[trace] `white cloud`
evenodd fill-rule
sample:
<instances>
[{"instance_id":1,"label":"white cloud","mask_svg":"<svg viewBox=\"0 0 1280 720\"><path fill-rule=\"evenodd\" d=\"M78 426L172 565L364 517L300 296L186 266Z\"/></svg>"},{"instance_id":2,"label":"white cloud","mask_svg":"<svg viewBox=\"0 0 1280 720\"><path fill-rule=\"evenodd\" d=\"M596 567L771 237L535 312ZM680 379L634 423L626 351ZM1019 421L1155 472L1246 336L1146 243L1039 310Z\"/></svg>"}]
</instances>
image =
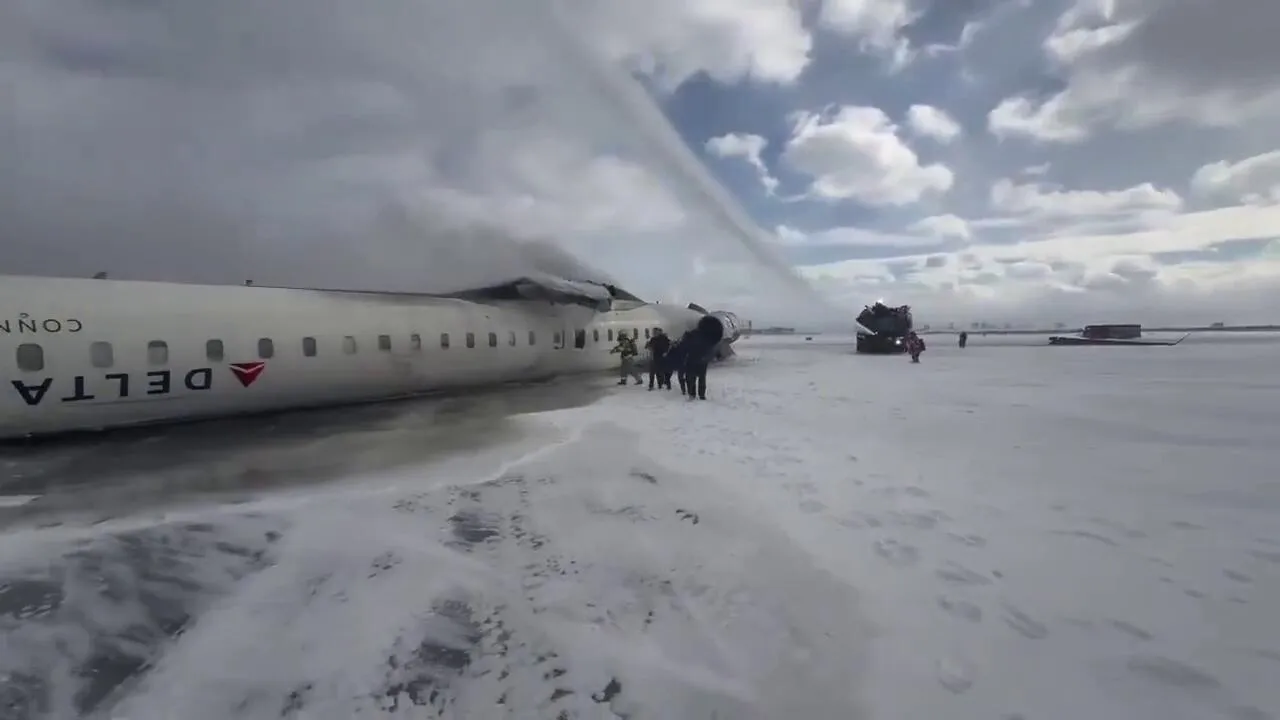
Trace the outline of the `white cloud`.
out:
<instances>
[{"instance_id":1,"label":"white cloud","mask_svg":"<svg viewBox=\"0 0 1280 720\"><path fill-rule=\"evenodd\" d=\"M939 236L921 228L910 228L904 232L892 232L849 226L825 228L817 231L803 232L787 227L786 232L779 232L777 242L782 245L797 246L844 246L850 248L885 248L889 247L901 249L932 247L938 244Z\"/></svg>"},{"instance_id":2,"label":"white cloud","mask_svg":"<svg viewBox=\"0 0 1280 720\"><path fill-rule=\"evenodd\" d=\"M1148 183L1114 191L1076 190L1055 189L1039 184L1016 184L1006 178L994 183L989 194L992 208L1004 213L1035 216L1041 218L1077 218L1142 213L1168 213L1180 211L1183 204L1182 198L1172 190L1158 188Z\"/></svg>"},{"instance_id":3,"label":"white cloud","mask_svg":"<svg viewBox=\"0 0 1280 720\"><path fill-rule=\"evenodd\" d=\"M762 184L769 193L773 193L778 185L778 180L771 175L769 170L761 158L761 154L767 145L767 140L759 135L738 133L731 133L709 139L705 145L706 150L714 156L722 158L742 158L755 169Z\"/></svg>"},{"instance_id":4,"label":"white cloud","mask_svg":"<svg viewBox=\"0 0 1280 720\"><path fill-rule=\"evenodd\" d=\"M1135 21L1100 27L1067 27L1051 35L1045 40L1044 49L1051 59L1063 66L1067 66L1105 47L1122 41L1139 25Z\"/></svg>"},{"instance_id":5,"label":"white cloud","mask_svg":"<svg viewBox=\"0 0 1280 720\"><path fill-rule=\"evenodd\" d=\"M954 44L937 43L928 45L923 49L925 55L931 57L938 57L950 53L960 52L968 48L983 29L986 23L979 21L971 21L964 24L959 37Z\"/></svg>"},{"instance_id":6,"label":"white cloud","mask_svg":"<svg viewBox=\"0 0 1280 720\"><path fill-rule=\"evenodd\" d=\"M815 231L806 232L787 225L779 225L775 230L777 244L790 247L817 246L844 246L852 248L898 248L906 252L916 249L937 247L941 241L953 240L968 241L972 236L968 223L963 219L953 215L929 216L910 224L902 231L896 232L850 226L830 227Z\"/></svg>"},{"instance_id":7,"label":"white cloud","mask_svg":"<svg viewBox=\"0 0 1280 720\"><path fill-rule=\"evenodd\" d=\"M894 300L914 304L922 316L938 321L967 321L985 316L1012 320L1057 318L1080 323L1089 313L1110 312L1142 302L1148 321L1211 322L1209 315L1231 311L1233 320L1266 322L1272 303L1280 299L1280 255L1213 262L1203 261L1164 266L1155 260L1156 254L1206 251L1222 239L1263 239L1280 236L1280 206L1258 207L1243 206L1170 216L1150 229L1124 233L1043 237L1007 245L971 245L961 253L948 255L954 262L929 263L930 256L906 254L891 261L913 264L917 271L905 280L891 276L883 259L850 260L802 268L807 277L819 279L822 289L852 304L890 292Z\"/></svg>"},{"instance_id":8,"label":"white cloud","mask_svg":"<svg viewBox=\"0 0 1280 720\"><path fill-rule=\"evenodd\" d=\"M1060 94L1038 106L1026 97L1013 97L1002 100L988 115L988 127L997 137L1028 136L1037 140L1049 142L1069 142L1083 140L1090 134L1085 123L1076 119L1070 109L1065 107L1067 103L1064 95Z\"/></svg>"},{"instance_id":9,"label":"white cloud","mask_svg":"<svg viewBox=\"0 0 1280 720\"><path fill-rule=\"evenodd\" d=\"M775 228L775 241L781 245L796 246L804 244L809 241L809 236L801 231L786 225L780 225Z\"/></svg>"},{"instance_id":10,"label":"white cloud","mask_svg":"<svg viewBox=\"0 0 1280 720\"><path fill-rule=\"evenodd\" d=\"M820 15L820 22L828 29L856 39L863 50L893 54L896 63L901 63L907 50L905 41L898 35L914 18L907 0L823 0Z\"/></svg>"},{"instance_id":11,"label":"white cloud","mask_svg":"<svg viewBox=\"0 0 1280 720\"><path fill-rule=\"evenodd\" d=\"M809 63L814 40L802 23L799 8L789 0L760 0L744 4L717 0L619 0L612 2L573 0L570 5L586 36L610 58L621 61L655 78L664 88L672 89L700 71L720 82L733 82L746 78L775 83L793 83Z\"/></svg>"},{"instance_id":12,"label":"white cloud","mask_svg":"<svg viewBox=\"0 0 1280 720\"><path fill-rule=\"evenodd\" d=\"M1235 202L1254 204L1265 203L1280 203L1280 151L1272 151L1247 158L1234 163L1220 161L1204 165L1197 170L1191 180L1191 190L1202 196Z\"/></svg>"},{"instance_id":13,"label":"white cloud","mask_svg":"<svg viewBox=\"0 0 1280 720\"><path fill-rule=\"evenodd\" d=\"M813 178L809 193L815 197L830 200L855 200L871 206L901 206L917 202L927 194L946 192L955 181L952 171L942 164L921 165L917 154L900 139L897 126L879 109L871 107L844 106L827 115L804 112L794 115L793 133L781 157L788 166Z\"/></svg>"},{"instance_id":14,"label":"white cloud","mask_svg":"<svg viewBox=\"0 0 1280 720\"><path fill-rule=\"evenodd\" d=\"M913 132L920 135L932 138L943 143L948 143L959 137L962 132L960 125L947 113L933 106L916 104L910 107L907 116L907 121Z\"/></svg>"},{"instance_id":15,"label":"white cloud","mask_svg":"<svg viewBox=\"0 0 1280 720\"><path fill-rule=\"evenodd\" d=\"M1059 19L1058 27L1044 43L1046 54L1060 66L1066 77L1066 88L1042 101L1018 94L1005 99L988 115L989 130L1000 136L1024 136L1044 142L1080 142L1104 127L1133 131L1179 122L1209 127L1230 128L1280 116L1280 79L1270 70L1280 58L1272 29L1280 25L1280 3L1238 1L1225 3L1165 2L1159 0L1080 0Z\"/></svg>"},{"instance_id":16,"label":"white cloud","mask_svg":"<svg viewBox=\"0 0 1280 720\"><path fill-rule=\"evenodd\" d=\"M964 240L972 239L972 232L966 220L951 214L926 217L914 223L908 229L912 231L925 234L940 238L954 238Z\"/></svg>"},{"instance_id":17,"label":"white cloud","mask_svg":"<svg viewBox=\"0 0 1280 720\"><path fill-rule=\"evenodd\" d=\"M1016 280L1043 280L1051 277L1054 273L1052 265L1042 262L1022 260L1004 265L1004 276Z\"/></svg>"},{"instance_id":18,"label":"white cloud","mask_svg":"<svg viewBox=\"0 0 1280 720\"><path fill-rule=\"evenodd\" d=\"M1016 257L1021 256L1094 262L1108 262L1118 256L1144 256L1156 253L1201 251L1222 240L1233 239L1268 238L1280 235L1280 207L1235 206L1227 208L1167 216L1161 221L1153 221L1149 227L1138 231L1110 234L1053 236L1007 245L971 248L969 252L984 253L992 257Z\"/></svg>"},{"instance_id":19,"label":"white cloud","mask_svg":"<svg viewBox=\"0 0 1280 720\"><path fill-rule=\"evenodd\" d=\"M1280 225L1280 78L1271 70L1280 60L1271 28L1280 26L1280 3L1088 0L1075 3L1048 32L1011 43L985 43L986 35L956 55L955 81L968 77L1004 99L988 110L987 128L1001 140L1030 139L1042 143L1032 149L1018 143L987 143L963 134L934 151L956 173L956 192L921 195L920 217L910 218L911 203L874 205L877 228L893 221L905 229L898 234L838 227L811 230L808 239L849 237L862 249L848 254L858 258L802 268L826 291L856 304L881 295L916 305L922 318L977 319L986 313L1001 319L1040 317L1081 323L1105 311L1180 322L1235 320L1274 321L1280 298ZM984 17L982 31L1020 38L1044 18L1015 11ZM911 83L913 68L901 74L902 92L886 96L939 107L968 109L951 94L923 92ZM925 136L908 112L903 122L918 136ZM888 106L877 93L863 104ZM858 166L832 160L842 170Z\"/></svg>"}]
</instances>

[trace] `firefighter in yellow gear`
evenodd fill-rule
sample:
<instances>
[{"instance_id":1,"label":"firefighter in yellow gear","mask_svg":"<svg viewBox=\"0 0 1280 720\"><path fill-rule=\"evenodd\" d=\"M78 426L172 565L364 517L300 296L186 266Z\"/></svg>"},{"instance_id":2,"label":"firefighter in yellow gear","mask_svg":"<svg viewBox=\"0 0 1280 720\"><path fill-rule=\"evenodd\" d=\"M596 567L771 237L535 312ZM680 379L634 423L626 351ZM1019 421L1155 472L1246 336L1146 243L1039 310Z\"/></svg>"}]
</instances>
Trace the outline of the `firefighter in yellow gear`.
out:
<instances>
[{"instance_id":1,"label":"firefighter in yellow gear","mask_svg":"<svg viewBox=\"0 0 1280 720\"><path fill-rule=\"evenodd\" d=\"M619 385L625 385L628 376L634 377L635 384L642 384L643 380L638 369L638 359L639 353L634 339L624 331L619 337L616 346L609 352L620 354L621 360Z\"/></svg>"}]
</instances>

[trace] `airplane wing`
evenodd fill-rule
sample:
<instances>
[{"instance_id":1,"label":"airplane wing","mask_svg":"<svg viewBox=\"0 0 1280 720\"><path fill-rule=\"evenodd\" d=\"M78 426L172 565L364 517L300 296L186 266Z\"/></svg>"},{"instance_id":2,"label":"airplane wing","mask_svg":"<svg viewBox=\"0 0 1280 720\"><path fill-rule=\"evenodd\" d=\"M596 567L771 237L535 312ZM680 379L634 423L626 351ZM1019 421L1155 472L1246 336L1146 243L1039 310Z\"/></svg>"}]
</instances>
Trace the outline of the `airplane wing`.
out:
<instances>
[{"instance_id":1,"label":"airplane wing","mask_svg":"<svg viewBox=\"0 0 1280 720\"><path fill-rule=\"evenodd\" d=\"M538 300L580 305L599 310L607 310L614 298L608 287L597 283L570 280L542 273L531 274L494 285L449 294L446 296L472 300Z\"/></svg>"}]
</instances>

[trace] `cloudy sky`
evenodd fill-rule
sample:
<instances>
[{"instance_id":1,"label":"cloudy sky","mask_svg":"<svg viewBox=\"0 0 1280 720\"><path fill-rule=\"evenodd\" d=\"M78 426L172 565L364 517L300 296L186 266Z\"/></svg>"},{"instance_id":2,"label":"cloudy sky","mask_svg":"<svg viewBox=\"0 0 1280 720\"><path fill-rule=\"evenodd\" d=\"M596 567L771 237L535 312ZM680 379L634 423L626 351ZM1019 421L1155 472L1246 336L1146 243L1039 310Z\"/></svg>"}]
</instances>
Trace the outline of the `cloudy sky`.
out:
<instances>
[{"instance_id":1,"label":"cloudy sky","mask_svg":"<svg viewBox=\"0 0 1280 720\"><path fill-rule=\"evenodd\" d=\"M197 280L438 290L519 270L519 242L550 239L644 296L730 307L767 322L833 307L853 312L873 299L912 303L925 321L1012 320L1277 320L1280 316L1280 44L1280 3L1245 0L383 0L198 1L9 0L0 11L0 271ZM807 278L823 301L794 281Z\"/></svg>"}]
</instances>

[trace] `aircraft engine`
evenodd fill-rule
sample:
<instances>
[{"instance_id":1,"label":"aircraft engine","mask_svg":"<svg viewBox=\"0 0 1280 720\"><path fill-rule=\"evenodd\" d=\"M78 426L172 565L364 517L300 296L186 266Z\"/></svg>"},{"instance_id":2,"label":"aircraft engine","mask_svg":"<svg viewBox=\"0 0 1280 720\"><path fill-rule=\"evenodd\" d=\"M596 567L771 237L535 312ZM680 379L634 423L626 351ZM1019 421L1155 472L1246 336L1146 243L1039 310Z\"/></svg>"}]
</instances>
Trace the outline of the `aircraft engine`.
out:
<instances>
[{"instance_id":1,"label":"aircraft engine","mask_svg":"<svg viewBox=\"0 0 1280 720\"><path fill-rule=\"evenodd\" d=\"M727 345L734 343L741 337L741 330L737 316L733 312L723 311L710 312L701 306L690 302L687 307L691 310L702 313L704 317L700 320L698 326L699 330L713 337L715 342Z\"/></svg>"},{"instance_id":2,"label":"aircraft engine","mask_svg":"<svg viewBox=\"0 0 1280 720\"><path fill-rule=\"evenodd\" d=\"M742 336L737 315L727 311L721 311L709 312L697 304L689 303L688 309L704 314L697 323L697 331L707 337L715 347L714 357L720 361L736 354L731 346Z\"/></svg>"},{"instance_id":3,"label":"aircraft engine","mask_svg":"<svg viewBox=\"0 0 1280 720\"><path fill-rule=\"evenodd\" d=\"M721 335L722 341L728 344L736 342L741 336L741 331L738 319L736 315L727 311L716 311L708 314L706 317L716 320L720 325L722 330Z\"/></svg>"}]
</instances>

